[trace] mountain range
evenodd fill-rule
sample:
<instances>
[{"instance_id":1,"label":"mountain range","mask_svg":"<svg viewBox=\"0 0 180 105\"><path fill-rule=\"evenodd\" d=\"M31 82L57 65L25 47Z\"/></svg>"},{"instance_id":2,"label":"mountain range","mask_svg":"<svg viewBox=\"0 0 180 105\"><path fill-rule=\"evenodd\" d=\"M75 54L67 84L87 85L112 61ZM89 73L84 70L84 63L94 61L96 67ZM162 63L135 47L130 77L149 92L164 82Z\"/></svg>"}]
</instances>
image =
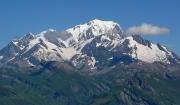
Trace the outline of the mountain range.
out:
<instances>
[{"instance_id":1,"label":"mountain range","mask_svg":"<svg viewBox=\"0 0 180 105\"><path fill-rule=\"evenodd\" d=\"M111 21L104 21L96 19L87 23L75 26L63 31L58 31L53 29L49 29L35 35L31 33L27 33L23 37L14 39L7 45L0 50L0 105L179 105L180 103L179 99L180 95L180 57L161 44L157 44L145 39L139 35L130 35L126 33L118 23Z\"/></svg>"},{"instance_id":2,"label":"mountain range","mask_svg":"<svg viewBox=\"0 0 180 105\"><path fill-rule=\"evenodd\" d=\"M169 50L164 46L160 44L155 44L149 41L144 39L138 35L128 35L123 31L121 26L117 23L112 21L104 21L96 19L84 24L77 25L64 31L58 31L53 29L49 29L40 33L36 35L32 34L33 33L28 33L22 37L17 39L13 39L7 46L0 50L0 64L13 64L21 66L33 66L37 65L41 62L46 61L55 61L62 62L67 61L71 63L75 67L80 70L85 68L91 71L104 68L118 63L129 64L133 62L138 62L142 61L147 63L162 62L168 64L180 63L179 57L176 54Z\"/></svg>"}]
</instances>

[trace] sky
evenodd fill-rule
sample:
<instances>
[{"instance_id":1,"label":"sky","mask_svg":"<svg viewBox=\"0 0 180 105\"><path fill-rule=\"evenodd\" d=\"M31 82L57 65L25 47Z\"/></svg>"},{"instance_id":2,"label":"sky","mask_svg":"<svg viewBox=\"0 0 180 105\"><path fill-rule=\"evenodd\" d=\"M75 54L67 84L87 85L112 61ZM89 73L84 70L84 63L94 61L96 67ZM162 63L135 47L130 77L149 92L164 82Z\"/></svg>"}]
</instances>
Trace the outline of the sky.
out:
<instances>
[{"instance_id":1,"label":"sky","mask_svg":"<svg viewBox=\"0 0 180 105\"><path fill-rule=\"evenodd\" d=\"M175 52L180 56L180 11L179 13L180 7L180 0L0 0L0 48L2 48L10 42L14 38L22 36L27 33L31 32L35 34L40 33L41 31L49 29L49 28L59 30L64 30L79 24L82 24L94 19L107 20L115 21L120 24L124 31L131 32L141 33L143 37L156 43L160 43L166 46L171 50Z\"/></svg>"}]
</instances>

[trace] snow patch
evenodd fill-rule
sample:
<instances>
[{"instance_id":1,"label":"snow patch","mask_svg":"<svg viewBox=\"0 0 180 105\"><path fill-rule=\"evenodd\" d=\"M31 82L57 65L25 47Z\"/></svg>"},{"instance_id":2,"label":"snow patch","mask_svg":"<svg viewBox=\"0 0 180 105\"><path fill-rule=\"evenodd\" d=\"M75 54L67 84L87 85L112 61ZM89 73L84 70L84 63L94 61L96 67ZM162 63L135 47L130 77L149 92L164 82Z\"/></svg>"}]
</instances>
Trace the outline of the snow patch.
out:
<instances>
[{"instance_id":1,"label":"snow patch","mask_svg":"<svg viewBox=\"0 0 180 105\"><path fill-rule=\"evenodd\" d=\"M158 48L158 46L154 44L151 45L151 48L148 47L138 43L135 41L134 41L132 37L127 37L128 40L129 38L130 44L129 42L129 47L133 48L133 53L130 55L134 58L136 58L146 62L152 63L156 61L162 61L166 62L168 61L166 55L166 53Z\"/></svg>"},{"instance_id":2,"label":"snow patch","mask_svg":"<svg viewBox=\"0 0 180 105\"><path fill-rule=\"evenodd\" d=\"M3 56L0 56L0 60L3 59Z\"/></svg>"},{"instance_id":3,"label":"snow patch","mask_svg":"<svg viewBox=\"0 0 180 105\"><path fill-rule=\"evenodd\" d=\"M92 69L95 69L96 59L93 57L90 58L92 59L88 61L88 65L93 67L90 68Z\"/></svg>"},{"instance_id":4,"label":"snow patch","mask_svg":"<svg viewBox=\"0 0 180 105\"><path fill-rule=\"evenodd\" d=\"M92 62L91 63L93 67L95 67L96 61L94 57L91 57Z\"/></svg>"},{"instance_id":5,"label":"snow patch","mask_svg":"<svg viewBox=\"0 0 180 105\"><path fill-rule=\"evenodd\" d=\"M97 43L96 46L97 47L101 46L101 43Z\"/></svg>"},{"instance_id":6,"label":"snow patch","mask_svg":"<svg viewBox=\"0 0 180 105\"><path fill-rule=\"evenodd\" d=\"M36 65L32 64L28 59L27 62L30 66L34 66Z\"/></svg>"},{"instance_id":7,"label":"snow patch","mask_svg":"<svg viewBox=\"0 0 180 105\"><path fill-rule=\"evenodd\" d=\"M69 60L75 55L79 53L72 47L68 47L70 48L61 48L62 52L62 56L64 60Z\"/></svg>"}]
</instances>

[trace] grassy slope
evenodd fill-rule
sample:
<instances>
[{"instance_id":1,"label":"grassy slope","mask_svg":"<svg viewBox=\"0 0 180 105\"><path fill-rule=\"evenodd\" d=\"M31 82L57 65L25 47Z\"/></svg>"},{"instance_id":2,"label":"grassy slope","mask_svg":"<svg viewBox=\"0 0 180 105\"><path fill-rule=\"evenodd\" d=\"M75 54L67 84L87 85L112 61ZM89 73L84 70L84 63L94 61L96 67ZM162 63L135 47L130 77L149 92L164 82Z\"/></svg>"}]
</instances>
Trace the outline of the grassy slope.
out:
<instances>
[{"instance_id":1,"label":"grassy slope","mask_svg":"<svg viewBox=\"0 0 180 105\"><path fill-rule=\"evenodd\" d=\"M172 80L166 78L163 74L159 73L151 72L146 72L134 73L130 70L125 70L121 68L102 74L89 76L67 71L59 70L48 70L44 69L43 72L34 71L30 73L24 72L17 70L0 70L0 105L115 105L119 104L132 105L146 104L155 105L169 105L173 103L177 105L180 105L180 100L178 100L180 96L180 78L178 77Z\"/></svg>"}]
</instances>

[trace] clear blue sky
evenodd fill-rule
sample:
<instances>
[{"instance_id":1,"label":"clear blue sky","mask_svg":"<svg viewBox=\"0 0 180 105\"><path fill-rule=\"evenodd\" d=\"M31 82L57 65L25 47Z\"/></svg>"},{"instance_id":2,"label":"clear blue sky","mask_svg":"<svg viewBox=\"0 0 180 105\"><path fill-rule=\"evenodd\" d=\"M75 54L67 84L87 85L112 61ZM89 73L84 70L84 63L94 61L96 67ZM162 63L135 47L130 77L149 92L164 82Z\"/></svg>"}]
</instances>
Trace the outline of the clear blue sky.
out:
<instances>
[{"instance_id":1,"label":"clear blue sky","mask_svg":"<svg viewBox=\"0 0 180 105\"><path fill-rule=\"evenodd\" d=\"M84 23L88 21L96 18L104 20L112 20L118 22L123 28L125 31L129 26L139 25L143 23L148 23L157 25L161 26L165 26L171 29L171 31L168 35L150 36L145 36L145 38L149 39L154 42L158 42L162 43L167 46L178 54L180 55L180 0L0 0L0 49L4 46L12 39L17 36L21 36L28 32L38 33L49 28L53 28L58 30L62 30L73 26L77 24Z\"/></svg>"}]
</instances>

